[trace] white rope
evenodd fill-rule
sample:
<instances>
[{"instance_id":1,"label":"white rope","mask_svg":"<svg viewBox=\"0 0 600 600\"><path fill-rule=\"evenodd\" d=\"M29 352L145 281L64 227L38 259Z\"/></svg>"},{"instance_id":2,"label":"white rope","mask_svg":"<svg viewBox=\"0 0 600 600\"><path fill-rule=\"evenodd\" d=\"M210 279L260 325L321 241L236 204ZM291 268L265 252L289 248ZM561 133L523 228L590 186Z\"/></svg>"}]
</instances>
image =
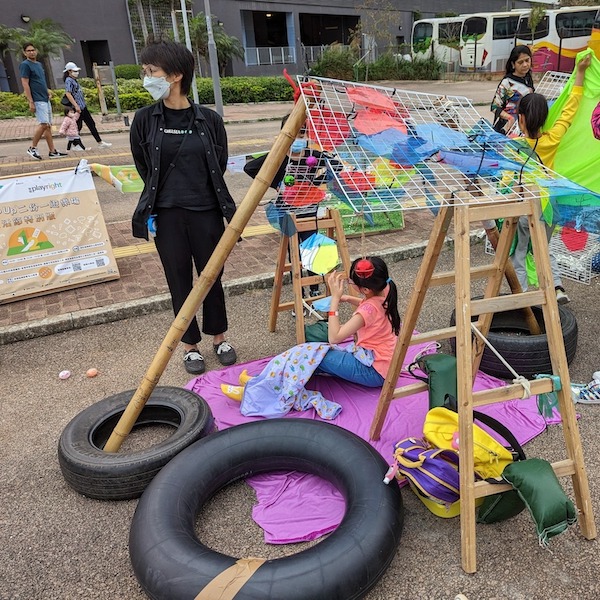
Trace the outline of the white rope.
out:
<instances>
[{"instance_id":1,"label":"white rope","mask_svg":"<svg viewBox=\"0 0 600 600\"><path fill-rule=\"evenodd\" d=\"M502 363L511 373L513 376L513 384L520 384L523 388L523 392L522 399L528 399L531 395L530 381L523 376L516 373L513 369L493 346L477 328L474 323L471 323L471 328L475 333L490 349Z\"/></svg>"}]
</instances>

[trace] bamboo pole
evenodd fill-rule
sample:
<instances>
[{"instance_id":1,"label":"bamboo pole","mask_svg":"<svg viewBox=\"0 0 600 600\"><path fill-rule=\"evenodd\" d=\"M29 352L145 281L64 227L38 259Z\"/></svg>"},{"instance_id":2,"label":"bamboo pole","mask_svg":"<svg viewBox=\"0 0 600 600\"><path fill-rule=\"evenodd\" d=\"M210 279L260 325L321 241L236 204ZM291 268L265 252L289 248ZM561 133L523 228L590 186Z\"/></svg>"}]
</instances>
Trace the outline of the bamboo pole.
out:
<instances>
[{"instance_id":1,"label":"bamboo pole","mask_svg":"<svg viewBox=\"0 0 600 600\"><path fill-rule=\"evenodd\" d=\"M141 382L104 447L105 452L117 452L131 430L149 397L157 384L174 351L188 327L191 320L198 310L222 269L224 264L266 191L269 187L289 148L306 119L306 110L303 100L298 100L288 120L276 139L263 166L254 180L206 265L181 309L175 318L152 362Z\"/></svg>"}]
</instances>

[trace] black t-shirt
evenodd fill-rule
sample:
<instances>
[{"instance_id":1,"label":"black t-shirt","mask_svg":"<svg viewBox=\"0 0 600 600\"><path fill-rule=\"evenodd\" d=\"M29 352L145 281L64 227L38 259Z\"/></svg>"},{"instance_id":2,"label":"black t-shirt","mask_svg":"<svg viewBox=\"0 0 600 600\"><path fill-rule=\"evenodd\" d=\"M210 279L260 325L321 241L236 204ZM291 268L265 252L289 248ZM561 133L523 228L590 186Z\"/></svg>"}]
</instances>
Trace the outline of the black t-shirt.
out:
<instances>
[{"instance_id":1,"label":"black t-shirt","mask_svg":"<svg viewBox=\"0 0 600 600\"><path fill-rule=\"evenodd\" d=\"M198 211L218 209L218 200L210 179L204 145L192 124L193 111L191 107L181 110L175 110L163 106L165 121L165 127L162 141L160 165L160 178L159 182L160 190L155 204L156 208L171 208L175 207ZM183 142L183 148L176 161L175 165L168 174L170 164L175 158Z\"/></svg>"}]
</instances>

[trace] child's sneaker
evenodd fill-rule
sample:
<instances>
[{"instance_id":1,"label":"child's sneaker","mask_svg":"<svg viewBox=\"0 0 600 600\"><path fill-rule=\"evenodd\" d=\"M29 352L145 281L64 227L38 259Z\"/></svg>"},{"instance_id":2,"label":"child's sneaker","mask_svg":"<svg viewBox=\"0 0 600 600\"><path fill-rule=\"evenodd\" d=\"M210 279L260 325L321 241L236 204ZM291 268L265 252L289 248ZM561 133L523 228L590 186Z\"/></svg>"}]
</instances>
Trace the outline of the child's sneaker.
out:
<instances>
[{"instance_id":1,"label":"child's sneaker","mask_svg":"<svg viewBox=\"0 0 600 600\"><path fill-rule=\"evenodd\" d=\"M570 299L563 288L559 286L558 285L555 289L556 293L556 296L558 304L566 304L570 302Z\"/></svg>"},{"instance_id":2,"label":"child's sneaker","mask_svg":"<svg viewBox=\"0 0 600 600\"><path fill-rule=\"evenodd\" d=\"M49 158L53 159L58 158L66 157L69 155L66 153L62 153L57 150L54 151L49 153Z\"/></svg>"},{"instance_id":3,"label":"child's sneaker","mask_svg":"<svg viewBox=\"0 0 600 600\"><path fill-rule=\"evenodd\" d=\"M29 147L27 151L27 154L33 158L38 160L42 160L42 156L40 155L35 147Z\"/></svg>"}]
</instances>

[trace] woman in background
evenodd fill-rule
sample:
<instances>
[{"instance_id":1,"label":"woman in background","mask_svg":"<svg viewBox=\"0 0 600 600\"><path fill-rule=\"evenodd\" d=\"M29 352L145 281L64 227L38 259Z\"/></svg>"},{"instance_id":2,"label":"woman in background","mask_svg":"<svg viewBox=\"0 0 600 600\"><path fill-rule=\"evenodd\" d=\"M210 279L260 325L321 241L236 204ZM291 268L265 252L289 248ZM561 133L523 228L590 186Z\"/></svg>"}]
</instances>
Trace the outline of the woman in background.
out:
<instances>
[{"instance_id":1,"label":"woman in background","mask_svg":"<svg viewBox=\"0 0 600 600\"><path fill-rule=\"evenodd\" d=\"M504 77L498 86L490 107L494 114L493 125L494 130L507 135L511 130L517 118L517 111L520 100L526 95L533 92L534 88L531 70L532 55L529 47L520 45L513 48L506 64L506 71Z\"/></svg>"}]
</instances>

